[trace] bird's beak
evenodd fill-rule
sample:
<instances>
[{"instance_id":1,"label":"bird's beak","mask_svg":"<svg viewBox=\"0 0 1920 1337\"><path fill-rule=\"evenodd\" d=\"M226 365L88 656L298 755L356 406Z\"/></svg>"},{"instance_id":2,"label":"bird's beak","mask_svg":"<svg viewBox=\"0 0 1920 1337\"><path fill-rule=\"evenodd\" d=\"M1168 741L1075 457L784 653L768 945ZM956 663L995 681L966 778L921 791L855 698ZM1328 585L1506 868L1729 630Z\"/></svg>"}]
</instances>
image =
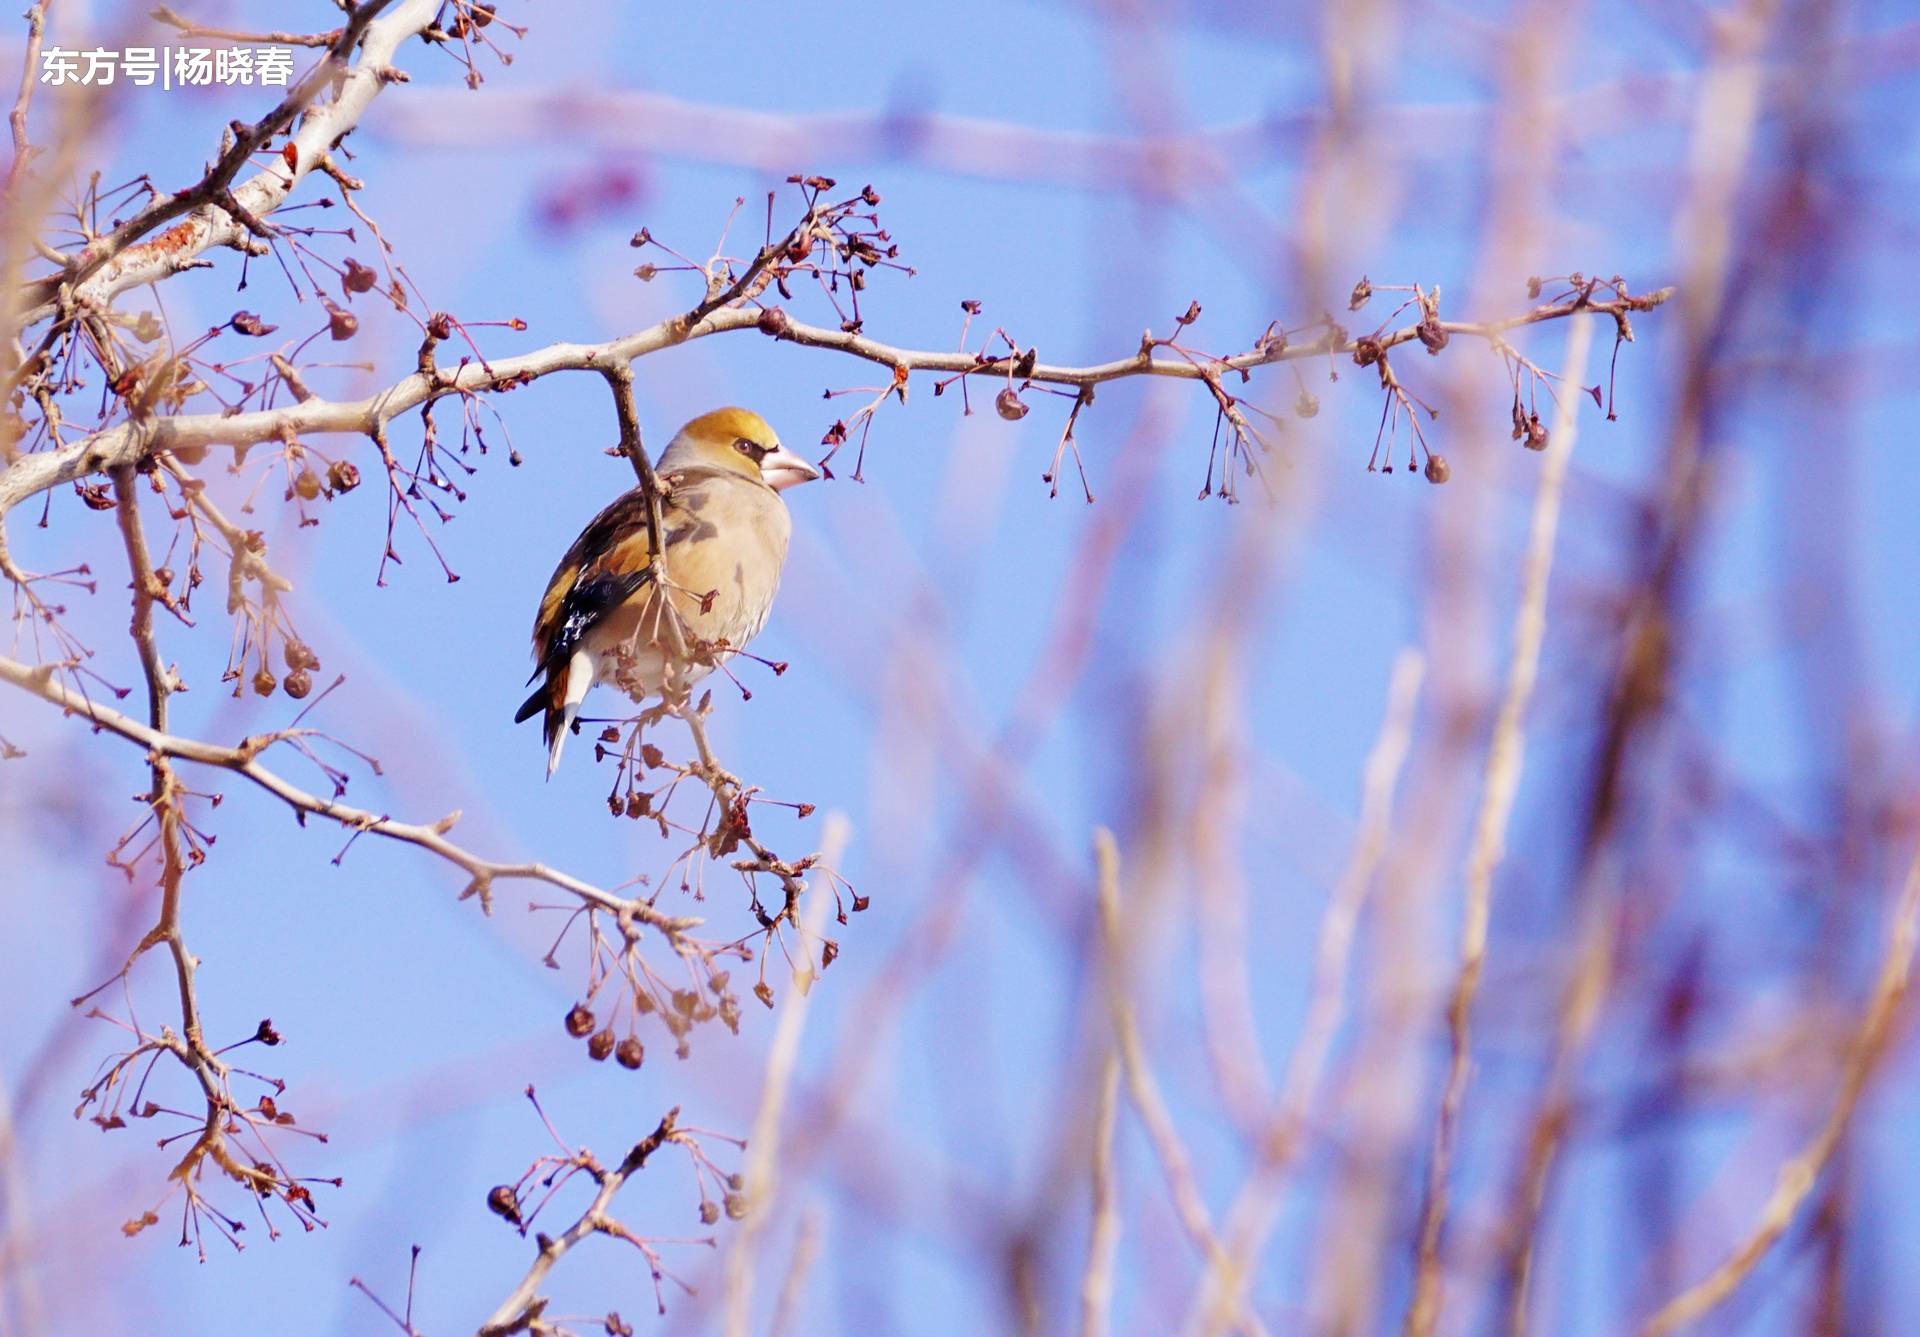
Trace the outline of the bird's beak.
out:
<instances>
[{"instance_id":1,"label":"bird's beak","mask_svg":"<svg viewBox=\"0 0 1920 1337\"><path fill-rule=\"evenodd\" d=\"M803 483L819 479L822 475L818 468L783 445L763 458L760 463L763 479L776 490L784 490Z\"/></svg>"}]
</instances>

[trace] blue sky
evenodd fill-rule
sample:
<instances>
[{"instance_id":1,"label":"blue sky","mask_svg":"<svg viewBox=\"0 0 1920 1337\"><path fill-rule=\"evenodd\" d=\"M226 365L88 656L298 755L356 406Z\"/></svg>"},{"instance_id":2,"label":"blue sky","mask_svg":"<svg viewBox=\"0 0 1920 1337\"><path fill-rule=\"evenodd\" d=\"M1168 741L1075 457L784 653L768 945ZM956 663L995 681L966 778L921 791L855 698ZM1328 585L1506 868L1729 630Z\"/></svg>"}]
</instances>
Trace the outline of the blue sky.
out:
<instances>
[{"instance_id":1,"label":"blue sky","mask_svg":"<svg viewBox=\"0 0 1920 1337\"><path fill-rule=\"evenodd\" d=\"M1067 403L1043 402L1013 426L950 394L887 406L874 430L864 485L839 481L791 494L796 534L779 608L755 649L793 667L721 692L715 744L767 792L849 814L855 840L843 867L874 907L839 934L844 954L816 996L795 1118L805 1117L837 1054L859 1049L867 986L937 898L963 897L952 956L915 982L853 1121L787 1206L817 1208L829 1242L802 1308L803 1329L967 1330L1008 1321L981 1257L946 1243L975 1194L1021 1213L1085 1211L1078 1188L1052 1202L1059 1126L1091 1019L1088 855L1094 825L1137 854L1143 726L1167 699L1195 689L1196 628L1234 552L1273 565L1237 616L1247 628L1244 697L1235 704L1248 821L1234 846L1249 886L1246 941L1267 1064L1282 1066L1304 1005L1314 930L1339 870L1394 655L1430 632L1432 561L1450 522L1479 534L1481 672L1498 672L1537 460L1508 441L1498 362L1459 341L1410 382L1445 406L1434 435L1455 483L1440 489L1363 472L1380 404L1359 369L1301 368L1325 407L1286 434L1281 504L1194 502L1213 412L1196 386L1115 384L1083 416L1080 440L1100 504L1048 498L1040 476ZM376 1331L378 1316L345 1282L401 1291L409 1245L423 1248L420 1322L429 1333L472 1327L512 1285L529 1251L481 1205L547 1146L519 1092L529 1081L568 1138L614 1155L678 1102L690 1120L745 1132L773 1019L755 1008L737 1041L715 1031L677 1064L649 1035L638 1075L587 1064L560 1034L578 973L539 966L552 917L506 889L491 922L453 900L455 872L413 851L339 838L229 784L210 864L192 876L190 925L214 1035L238 1036L269 1014L286 1104L332 1140L300 1163L347 1183L321 1196L329 1230L203 1266L113 1228L157 1193L162 1164L143 1132L104 1141L69 1106L109 1039L102 1026L59 1032L60 1052L21 1128L31 1204L51 1222L34 1274L62 1329ZM1324 97L1318 12L1239 4L1169 15L1147 40L1103 38L1103 16L1077 5L840 6L829 16L761 2L638 9L551 1L501 12L532 25L504 70L467 95L449 62L408 49L413 84L388 90L350 143L364 202L433 304L479 320L520 316L526 333L487 332L499 352L606 338L687 304L686 280L631 278L641 227L703 255L739 196L732 250L755 238L778 174L704 161L742 156L737 144L644 154L596 143L594 91L639 88L702 104L800 116L920 113L1123 136L1140 128L1113 78L1134 56L1163 71L1180 126L1242 125L1314 110ZM900 149L791 163L883 194L882 217L919 273L875 281L866 331L891 343L944 349L958 337L962 298L1051 362L1122 356L1197 298L1211 349L1245 348L1270 321L1339 309L1354 278L1443 285L1449 315L1502 315L1524 306L1529 272L1619 272L1638 290L1674 281L1673 224L1695 57L1687 20L1594 13L1565 62L1574 89L1627 86L1578 113L1541 171L1490 160L1488 38L1504 10L1414 6L1382 13L1378 172L1326 210L1334 241L1322 292L1280 244L1306 207L1308 134L1284 128L1221 195L1150 204L1118 191L954 171ZM477 849L538 857L604 883L659 869L669 853L640 826L609 821L605 778L578 747L547 784L533 727L509 724L525 672L525 626L556 554L595 510L630 481L597 379L554 376L498 402L524 465L494 449L437 538L460 582L447 585L417 535L400 535L403 566L375 590L384 516L376 486L327 505L319 528L297 532L268 506L296 617L326 667L349 676L328 719L383 760L386 778L356 777L350 797L423 820L457 807ZM1761 395L1716 424L1725 453L1710 542L1696 588L1713 651L1688 679L1687 715L1745 781L1798 811L1841 702L1802 699L1822 592L1795 588L1792 544L1827 541L1849 583L1858 654L1834 681L1892 739L1911 739L1920 618L1907 587L1918 531L1901 485L1914 395L1894 374L1849 373L1858 347L1896 368L1911 325L1894 295L1857 284L1842 319L1822 307L1797 353L1835 366L1831 414L1811 415L1808 394ZM1567 782L1583 759L1602 597L1631 557L1631 503L1676 406L1677 320L1637 320L1638 342L1621 355L1619 423L1587 412L1569 494L1524 789L1500 886L1492 984L1548 955L1568 859ZM0 1072L17 1101L32 1046L94 969L132 894L47 809L73 799L110 831L142 781L132 750L65 729L36 703L0 697L0 730L35 754L0 771L0 833L24 856L6 898L22 942L0 1008L14 1037ZM876 383L864 364L747 335L712 339L641 361L637 394L649 440L726 401L755 407L807 448L842 409L821 391ZM976 784L962 761L1012 717L1103 508L1145 499L1095 609L1085 670L1026 761L994 774L1045 859L998 840L961 880ZM1605 1253L1634 1206L1620 1195L1625 1153L1581 1152L1560 1191L1583 1204L1558 1223L1540 1298L1546 1331L1607 1332L1644 1313L1644 1272ZM1189 937L1176 909L1195 895L1193 868L1170 869L1146 995L1156 1056L1216 1211L1242 1172L1197 1036ZM1753 958L1747 1004L1760 1011L1800 1003L1804 890L1734 839L1700 858L1681 918ZM1871 236L1847 260L1885 276L1883 247L1913 237L1911 77L1865 79L1837 118L1874 127L1833 181L1857 181ZM1803 1123L1790 1104L1731 1107L1678 1140L1675 1175L1712 1205L1685 1220L1704 1262L1758 1204L1720 1181L1729 1164L1769 1166ZM217 127L259 101L124 90L97 145L105 178L197 172ZM1158 1253L1188 1263L1136 1128L1123 1135L1130 1271L1119 1293L1126 1330L1159 1328L1167 1291L1152 1283ZM230 700L217 689L225 636L210 599L192 636L164 629L196 689L177 708L180 731L225 740L284 720L284 703ZM1893 1135L1914 1101L1902 1067L1869 1104L1862 1212L1910 1228L1913 1151ZM690 1328L707 1316L686 1302L655 1327L644 1274L611 1243L570 1259L556 1276L570 1313L619 1307L643 1329ZM164 287L176 330L223 321L241 305L301 327L270 264L241 297L232 256ZM1277 1331L1307 1307L1313 1198L1329 1168L1317 1156L1279 1233L1260 1297ZM112 524L61 497L44 536L17 515L13 544L34 566L101 553ZM412 366L406 324L362 301L362 334L343 350L377 369L338 377L338 393L363 393ZM677 1163L648 1174L623 1200L649 1234L698 1233L690 1181ZM1535 1041L1495 1004L1477 1093L1506 1118ZM528 136L477 113L489 98L572 92L589 101ZM542 206L558 193L626 176L634 197L563 227ZM1489 254L1495 201L1522 197L1542 209L1522 251ZM112 578L75 617L115 656L125 611ZM1468 1191L1489 1184L1505 1124L1470 1124ZM1844 531L1796 522L1807 488L1849 501ZM778 1286L794 1216L782 1216L760 1275L763 1301ZM1286 368L1263 372L1254 401L1281 411L1298 393ZM168 997L157 961L138 977L143 1018ZM1787 1329L1795 1280L1751 1310ZM1882 1275L1885 1313L1912 1312L1912 1283ZM1558 366L1563 331L1525 335L1524 349ZM818 840L818 826L768 826L779 848ZM1625 1036L1610 1037L1602 1072L1632 1072ZM1458 877L1442 877L1435 922L1451 925ZM1850 20L1870 34L1901 16L1864 5ZM714 1289L703 1251L671 1254ZM261 5L194 14L261 22Z\"/></svg>"}]
</instances>

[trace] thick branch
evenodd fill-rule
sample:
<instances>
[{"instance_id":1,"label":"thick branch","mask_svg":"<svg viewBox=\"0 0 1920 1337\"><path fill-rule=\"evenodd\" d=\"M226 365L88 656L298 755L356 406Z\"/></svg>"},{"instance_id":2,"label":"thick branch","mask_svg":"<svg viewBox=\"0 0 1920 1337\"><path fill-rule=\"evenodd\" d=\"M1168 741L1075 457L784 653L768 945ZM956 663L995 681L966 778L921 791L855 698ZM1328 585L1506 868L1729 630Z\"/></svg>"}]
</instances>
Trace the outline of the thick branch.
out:
<instances>
[{"instance_id":1,"label":"thick branch","mask_svg":"<svg viewBox=\"0 0 1920 1337\"><path fill-rule=\"evenodd\" d=\"M59 313L65 288L68 301L106 304L119 292L172 275L212 247L243 245L252 234L243 219L258 220L275 211L340 138L353 130L370 102L386 84L406 78L390 62L399 45L432 23L441 0L402 0L381 18L393 0L369 0L355 9L329 49L328 55L261 120L239 128L232 144L198 183L185 191L155 200L137 216L72 255L60 271L26 286L19 328L28 328ZM293 165L280 158L235 188L232 183L254 154L304 111L308 112L292 137ZM332 101L313 109L309 104L330 85L338 86ZM345 59L357 44L362 54L352 69L345 68ZM184 219L150 241L141 239L176 219Z\"/></svg>"}]
</instances>

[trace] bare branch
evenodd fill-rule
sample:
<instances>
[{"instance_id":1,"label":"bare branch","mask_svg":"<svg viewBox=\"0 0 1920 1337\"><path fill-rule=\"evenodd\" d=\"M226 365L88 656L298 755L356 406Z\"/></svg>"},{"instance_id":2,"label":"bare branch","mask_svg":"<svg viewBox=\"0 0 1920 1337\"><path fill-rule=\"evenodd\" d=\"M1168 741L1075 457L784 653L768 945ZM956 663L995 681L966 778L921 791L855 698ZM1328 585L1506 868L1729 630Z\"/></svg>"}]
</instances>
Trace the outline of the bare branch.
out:
<instances>
[{"instance_id":1,"label":"bare branch","mask_svg":"<svg viewBox=\"0 0 1920 1337\"><path fill-rule=\"evenodd\" d=\"M832 350L892 368L964 375L1007 376L1009 359L986 359L969 352L913 350L880 343L863 335L786 320L770 322L755 308L725 308L710 312L689 325L679 316L601 344L558 343L517 357L467 363L454 370L412 374L364 400L336 401L315 397L280 408L234 414L184 415L118 424L59 449L22 457L0 476L0 518L26 498L57 485L135 461L147 451L222 444L246 445L303 433L374 433L400 414L448 394L514 390L540 377L568 370L590 371L618 382L616 368L670 346L721 333L773 328L773 337L805 346ZM1128 377L1159 376L1203 382L1277 362L1355 353L1361 345L1337 329L1310 344L1272 343L1259 350L1198 364L1186 359L1156 358L1144 349L1130 357L1080 367L1041 363L1019 369L1022 380L1082 388ZM1494 342L1513 328L1588 313L1616 318L1666 302L1674 289L1666 288L1644 295L1597 302L1578 296L1493 322L1442 322L1449 332ZM1417 322L1372 340L1376 349L1387 349L1418 338Z\"/></svg>"},{"instance_id":2,"label":"bare branch","mask_svg":"<svg viewBox=\"0 0 1920 1337\"><path fill-rule=\"evenodd\" d=\"M1640 1337L1663 1337L1701 1319L1731 1295L1795 1220L1847 1130L1908 991L1916 946L1920 941L1920 852L1916 852L1890 923L1879 973L1866 1009L1849 1049L1835 1103L1816 1135L1781 1168L1752 1230L1710 1274L1669 1301L1640 1330Z\"/></svg>"},{"instance_id":3,"label":"bare branch","mask_svg":"<svg viewBox=\"0 0 1920 1337\"><path fill-rule=\"evenodd\" d=\"M536 1293L555 1265L573 1248L595 1233L615 1234L622 1229L607 1213L612 1201L629 1179L640 1170L660 1147L678 1136L677 1121L680 1110L676 1106L664 1115L655 1129L629 1150L618 1166L609 1172L590 1160L586 1168L599 1185L596 1194L581 1215L558 1237L541 1235L538 1253L521 1281L479 1330L480 1337L505 1337L509 1334L532 1330L551 1331L539 1323L547 1302Z\"/></svg>"},{"instance_id":4,"label":"bare branch","mask_svg":"<svg viewBox=\"0 0 1920 1337\"><path fill-rule=\"evenodd\" d=\"M686 934L704 921L665 914L643 900L623 898L539 862L505 863L485 859L446 839L458 812L429 825L402 822L305 791L258 762L259 754L284 735L272 734L250 737L237 747L225 747L158 731L54 681L54 666L31 667L0 657L0 679L28 691L51 704L161 755L235 772L287 804L303 822L307 814L322 816L352 831L370 833L423 848L462 869L472 879L462 895L478 895L486 905L495 881L536 880L563 890L588 905L612 912L617 918L656 928L678 949L691 944Z\"/></svg>"}]
</instances>

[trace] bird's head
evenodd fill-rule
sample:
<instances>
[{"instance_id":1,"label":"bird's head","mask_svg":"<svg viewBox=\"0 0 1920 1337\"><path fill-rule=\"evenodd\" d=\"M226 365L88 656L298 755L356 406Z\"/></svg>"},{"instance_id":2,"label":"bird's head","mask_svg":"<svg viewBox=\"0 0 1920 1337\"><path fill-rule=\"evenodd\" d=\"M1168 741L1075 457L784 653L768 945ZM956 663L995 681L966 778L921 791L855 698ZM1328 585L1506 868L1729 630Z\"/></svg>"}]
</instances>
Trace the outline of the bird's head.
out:
<instances>
[{"instance_id":1,"label":"bird's head","mask_svg":"<svg viewBox=\"0 0 1920 1337\"><path fill-rule=\"evenodd\" d=\"M782 445L770 425L757 413L733 406L710 412L690 421L679 430L660 459L659 468L663 474L693 467L731 471L759 481L779 491L822 477L819 469Z\"/></svg>"}]
</instances>

